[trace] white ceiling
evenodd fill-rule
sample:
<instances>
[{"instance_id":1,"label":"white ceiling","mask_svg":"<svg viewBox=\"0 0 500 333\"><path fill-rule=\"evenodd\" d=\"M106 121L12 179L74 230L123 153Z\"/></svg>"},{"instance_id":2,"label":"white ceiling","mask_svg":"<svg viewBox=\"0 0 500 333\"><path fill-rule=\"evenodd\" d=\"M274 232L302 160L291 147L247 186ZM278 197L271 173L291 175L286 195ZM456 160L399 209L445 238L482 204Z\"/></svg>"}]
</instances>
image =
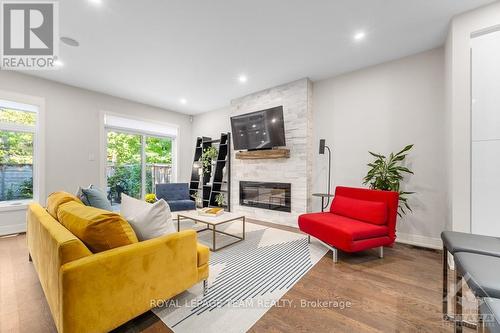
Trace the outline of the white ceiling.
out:
<instances>
[{"instance_id":1,"label":"white ceiling","mask_svg":"<svg viewBox=\"0 0 500 333\"><path fill-rule=\"evenodd\" d=\"M286 82L305 77L317 80L430 49L443 44L450 19L457 14L494 1L488 0L197 0L103 0L99 6L88 0L60 0L60 33L79 40L81 46L76 48L61 44L61 58L66 65L58 71L37 71L29 74L189 114L196 114L227 105L231 99ZM352 37L359 30L366 30L366 40L354 43ZM248 76L247 84L240 84L237 79L242 72ZM181 97L188 101L184 106L180 102Z\"/></svg>"}]
</instances>

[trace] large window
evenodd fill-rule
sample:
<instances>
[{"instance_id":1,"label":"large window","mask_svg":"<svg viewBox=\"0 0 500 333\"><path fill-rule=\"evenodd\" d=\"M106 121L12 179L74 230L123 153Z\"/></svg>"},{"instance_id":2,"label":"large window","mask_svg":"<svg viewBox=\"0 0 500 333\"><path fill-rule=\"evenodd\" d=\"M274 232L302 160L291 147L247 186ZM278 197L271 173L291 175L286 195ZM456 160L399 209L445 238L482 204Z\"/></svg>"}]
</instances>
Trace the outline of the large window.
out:
<instances>
[{"instance_id":1,"label":"large window","mask_svg":"<svg viewBox=\"0 0 500 333\"><path fill-rule=\"evenodd\" d=\"M109 198L112 204L120 204L121 192L136 198L144 198L145 194L155 192L156 184L167 183L174 181L175 174L174 159L174 149L175 135L167 130L161 130L156 123L155 132L151 132L154 126L142 121L130 121L114 116L105 118L106 138L106 179Z\"/></svg>"},{"instance_id":2,"label":"large window","mask_svg":"<svg viewBox=\"0 0 500 333\"><path fill-rule=\"evenodd\" d=\"M38 108L31 105L21 104L4 100L0 100L0 205L11 204L33 199L36 188L34 187L35 163L37 134Z\"/></svg>"}]
</instances>

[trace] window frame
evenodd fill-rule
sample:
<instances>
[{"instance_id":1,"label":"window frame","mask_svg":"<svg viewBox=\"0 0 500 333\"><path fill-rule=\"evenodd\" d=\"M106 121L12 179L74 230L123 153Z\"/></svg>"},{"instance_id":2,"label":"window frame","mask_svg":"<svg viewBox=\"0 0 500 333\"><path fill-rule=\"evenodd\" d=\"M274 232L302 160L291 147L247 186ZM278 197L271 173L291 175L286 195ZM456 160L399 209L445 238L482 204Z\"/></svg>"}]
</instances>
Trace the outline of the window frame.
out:
<instances>
[{"instance_id":1,"label":"window frame","mask_svg":"<svg viewBox=\"0 0 500 333\"><path fill-rule=\"evenodd\" d=\"M100 161L101 167L101 172L100 187L104 189L107 188L107 179L106 175L107 163L107 132L112 131L141 136L141 199L144 199L146 194L146 160L146 137L154 137L168 139L172 140L172 182L177 182L178 158L177 149L179 133L179 126L173 124L132 117L133 116L101 111L101 145ZM136 130L132 128L106 125L105 118L107 115L111 116L120 117L126 119L137 120L177 129L177 135L171 135L159 133L155 131L140 130Z\"/></svg>"},{"instance_id":2,"label":"window frame","mask_svg":"<svg viewBox=\"0 0 500 333\"><path fill-rule=\"evenodd\" d=\"M0 123L0 130L5 131L33 133L33 169L32 173L33 181L33 199L28 199L5 201L0 201L0 212L7 211L24 210L32 202L40 202L45 199L45 135L44 131L45 125L45 99L40 97L33 96L0 90L0 100L16 105L21 107L17 107L10 105L5 105L11 109L33 112L36 114L36 121L34 125L26 125L6 123ZM23 109L23 105L27 107Z\"/></svg>"}]
</instances>

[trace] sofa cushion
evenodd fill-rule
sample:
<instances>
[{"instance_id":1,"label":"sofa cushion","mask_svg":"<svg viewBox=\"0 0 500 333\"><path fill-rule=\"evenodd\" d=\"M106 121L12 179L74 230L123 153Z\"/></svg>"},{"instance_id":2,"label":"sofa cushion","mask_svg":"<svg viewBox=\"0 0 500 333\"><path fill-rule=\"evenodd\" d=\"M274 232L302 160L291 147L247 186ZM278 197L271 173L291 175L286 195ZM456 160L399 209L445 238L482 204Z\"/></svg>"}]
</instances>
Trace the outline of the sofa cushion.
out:
<instances>
[{"instance_id":1,"label":"sofa cushion","mask_svg":"<svg viewBox=\"0 0 500 333\"><path fill-rule=\"evenodd\" d=\"M385 202L361 200L342 196L336 196L333 201L330 208L330 212L339 215L373 224L382 225L386 224L387 220L387 207Z\"/></svg>"},{"instance_id":2,"label":"sofa cushion","mask_svg":"<svg viewBox=\"0 0 500 333\"><path fill-rule=\"evenodd\" d=\"M61 205L58 211L58 219L65 227L77 237L94 253L100 252L126 245L139 242L136 235L128 222L124 219L119 214L93 207L83 205L83 204L72 201Z\"/></svg>"},{"instance_id":3,"label":"sofa cushion","mask_svg":"<svg viewBox=\"0 0 500 333\"><path fill-rule=\"evenodd\" d=\"M88 188L82 188L82 191L86 198L89 204L93 207L110 211L112 211L112 207L107 197L106 192L94 186L92 186Z\"/></svg>"},{"instance_id":4,"label":"sofa cushion","mask_svg":"<svg viewBox=\"0 0 500 333\"><path fill-rule=\"evenodd\" d=\"M343 239L347 241L353 241L377 237L387 236L388 232L388 228L387 227L364 222L339 215L328 213L312 213L299 216L299 225L301 230L314 236L324 235Z\"/></svg>"},{"instance_id":5,"label":"sofa cushion","mask_svg":"<svg viewBox=\"0 0 500 333\"><path fill-rule=\"evenodd\" d=\"M121 193L120 214L127 220L128 220L142 211L148 208L151 204L145 201L134 198L127 195L125 193Z\"/></svg>"},{"instance_id":6,"label":"sofa cushion","mask_svg":"<svg viewBox=\"0 0 500 333\"><path fill-rule=\"evenodd\" d=\"M90 203L87 198L83 191L83 188L80 186L79 186L76 194L75 194L82 202L84 204L88 206L90 206ZM93 187L94 185L90 184L86 189L89 189Z\"/></svg>"},{"instance_id":7,"label":"sofa cushion","mask_svg":"<svg viewBox=\"0 0 500 333\"><path fill-rule=\"evenodd\" d=\"M60 206L68 202L73 201L78 203L81 205L83 205L79 198L69 193L62 191L58 191L60 192L54 192L49 195L47 199L46 206L47 211L53 218L57 219L57 213Z\"/></svg>"},{"instance_id":8,"label":"sofa cushion","mask_svg":"<svg viewBox=\"0 0 500 333\"><path fill-rule=\"evenodd\" d=\"M192 210L196 209L196 206L194 201L190 200L176 200L174 201L168 201L168 203L172 212L179 211L188 210Z\"/></svg>"},{"instance_id":9,"label":"sofa cushion","mask_svg":"<svg viewBox=\"0 0 500 333\"><path fill-rule=\"evenodd\" d=\"M137 210L134 215L124 216L131 225L140 241L151 239L174 233L177 231L173 223L170 209L167 203L162 199L152 204L147 203L147 207ZM128 202L138 199L129 198L124 201ZM122 207L124 203L122 199Z\"/></svg>"}]
</instances>

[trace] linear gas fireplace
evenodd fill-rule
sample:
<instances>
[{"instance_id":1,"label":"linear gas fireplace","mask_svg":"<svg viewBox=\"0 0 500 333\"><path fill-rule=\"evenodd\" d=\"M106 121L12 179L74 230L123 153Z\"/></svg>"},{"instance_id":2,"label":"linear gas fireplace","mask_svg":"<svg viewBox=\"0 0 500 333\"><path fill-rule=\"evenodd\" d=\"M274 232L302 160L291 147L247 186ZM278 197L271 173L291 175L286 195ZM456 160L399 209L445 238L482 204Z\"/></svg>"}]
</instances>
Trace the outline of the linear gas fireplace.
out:
<instances>
[{"instance_id":1,"label":"linear gas fireplace","mask_svg":"<svg viewBox=\"0 0 500 333\"><path fill-rule=\"evenodd\" d=\"M291 183L260 182L240 181L240 205L265 209L287 212L291 212Z\"/></svg>"}]
</instances>

